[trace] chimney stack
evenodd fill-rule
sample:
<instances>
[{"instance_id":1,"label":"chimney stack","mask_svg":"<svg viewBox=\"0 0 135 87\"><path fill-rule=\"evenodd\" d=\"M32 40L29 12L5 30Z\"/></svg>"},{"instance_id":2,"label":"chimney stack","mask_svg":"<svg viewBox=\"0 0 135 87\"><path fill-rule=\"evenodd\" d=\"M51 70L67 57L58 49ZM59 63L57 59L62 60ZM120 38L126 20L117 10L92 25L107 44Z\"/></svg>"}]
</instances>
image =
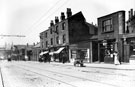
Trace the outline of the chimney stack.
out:
<instances>
[{"instance_id":1,"label":"chimney stack","mask_svg":"<svg viewBox=\"0 0 135 87\"><path fill-rule=\"evenodd\" d=\"M55 23L56 25L59 21L59 19L56 15L55 17Z\"/></svg>"},{"instance_id":2,"label":"chimney stack","mask_svg":"<svg viewBox=\"0 0 135 87\"><path fill-rule=\"evenodd\" d=\"M64 12L61 12L61 21L64 20L65 20L65 16Z\"/></svg>"},{"instance_id":3,"label":"chimney stack","mask_svg":"<svg viewBox=\"0 0 135 87\"><path fill-rule=\"evenodd\" d=\"M35 43L33 43L33 46L35 46Z\"/></svg>"},{"instance_id":4,"label":"chimney stack","mask_svg":"<svg viewBox=\"0 0 135 87\"><path fill-rule=\"evenodd\" d=\"M53 20L51 20L50 26L53 26L54 24Z\"/></svg>"},{"instance_id":5,"label":"chimney stack","mask_svg":"<svg viewBox=\"0 0 135 87\"><path fill-rule=\"evenodd\" d=\"M131 12L129 11L128 10L129 14L129 21L131 18Z\"/></svg>"},{"instance_id":6,"label":"chimney stack","mask_svg":"<svg viewBox=\"0 0 135 87\"><path fill-rule=\"evenodd\" d=\"M71 8L67 8L67 18L71 17L72 15Z\"/></svg>"},{"instance_id":7,"label":"chimney stack","mask_svg":"<svg viewBox=\"0 0 135 87\"><path fill-rule=\"evenodd\" d=\"M130 15L132 19L133 15L133 9L131 9L130 12L131 15Z\"/></svg>"}]
</instances>

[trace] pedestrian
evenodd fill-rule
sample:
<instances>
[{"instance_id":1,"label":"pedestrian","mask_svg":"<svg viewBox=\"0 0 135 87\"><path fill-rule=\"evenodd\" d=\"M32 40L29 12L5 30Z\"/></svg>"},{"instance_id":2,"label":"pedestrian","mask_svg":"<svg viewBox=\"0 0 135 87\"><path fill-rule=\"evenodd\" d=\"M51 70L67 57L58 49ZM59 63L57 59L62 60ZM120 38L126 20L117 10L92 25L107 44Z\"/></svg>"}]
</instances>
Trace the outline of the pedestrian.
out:
<instances>
[{"instance_id":1,"label":"pedestrian","mask_svg":"<svg viewBox=\"0 0 135 87\"><path fill-rule=\"evenodd\" d=\"M62 59L62 60L63 65L66 61L66 56L67 58L66 53L67 52L63 52Z\"/></svg>"},{"instance_id":2,"label":"pedestrian","mask_svg":"<svg viewBox=\"0 0 135 87\"><path fill-rule=\"evenodd\" d=\"M26 54L25 56L25 61L29 60L28 59L28 56Z\"/></svg>"},{"instance_id":3,"label":"pedestrian","mask_svg":"<svg viewBox=\"0 0 135 87\"><path fill-rule=\"evenodd\" d=\"M116 51L115 50L113 54L114 56L114 63L115 65L119 65L120 63L118 57L118 52Z\"/></svg>"}]
</instances>

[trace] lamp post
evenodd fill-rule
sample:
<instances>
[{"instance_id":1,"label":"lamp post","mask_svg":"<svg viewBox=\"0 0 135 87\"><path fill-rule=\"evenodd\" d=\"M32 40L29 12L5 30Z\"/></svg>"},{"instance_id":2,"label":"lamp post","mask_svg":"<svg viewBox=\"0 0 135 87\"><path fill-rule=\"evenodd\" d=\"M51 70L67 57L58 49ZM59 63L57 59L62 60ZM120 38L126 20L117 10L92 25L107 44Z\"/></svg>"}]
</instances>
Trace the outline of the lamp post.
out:
<instances>
[{"instance_id":1,"label":"lamp post","mask_svg":"<svg viewBox=\"0 0 135 87\"><path fill-rule=\"evenodd\" d=\"M107 46L107 41L105 40L103 40L103 46L107 47L105 46Z\"/></svg>"}]
</instances>

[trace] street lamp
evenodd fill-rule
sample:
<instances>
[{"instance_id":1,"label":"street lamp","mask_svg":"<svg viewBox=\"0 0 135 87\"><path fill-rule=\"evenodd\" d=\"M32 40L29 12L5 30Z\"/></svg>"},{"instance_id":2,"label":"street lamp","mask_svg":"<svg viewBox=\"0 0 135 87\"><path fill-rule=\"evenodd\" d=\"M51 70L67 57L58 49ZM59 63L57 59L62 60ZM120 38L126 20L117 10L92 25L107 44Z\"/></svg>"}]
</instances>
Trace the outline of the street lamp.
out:
<instances>
[{"instance_id":1,"label":"street lamp","mask_svg":"<svg viewBox=\"0 0 135 87\"><path fill-rule=\"evenodd\" d=\"M103 46L107 46L107 41L105 40L103 40Z\"/></svg>"}]
</instances>

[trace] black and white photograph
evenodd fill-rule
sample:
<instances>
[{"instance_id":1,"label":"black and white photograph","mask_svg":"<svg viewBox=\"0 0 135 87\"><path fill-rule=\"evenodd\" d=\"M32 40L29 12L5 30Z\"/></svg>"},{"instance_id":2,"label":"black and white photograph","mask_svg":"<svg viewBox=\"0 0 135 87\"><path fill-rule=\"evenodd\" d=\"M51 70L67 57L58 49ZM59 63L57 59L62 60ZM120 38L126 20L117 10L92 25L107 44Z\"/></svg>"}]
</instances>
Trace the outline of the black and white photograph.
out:
<instances>
[{"instance_id":1,"label":"black and white photograph","mask_svg":"<svg viewBox=\"0 0 135 87\"><path fill-rule=\"evenodd\" d=\"M0 87L135 87L135 0L0 0Z\"/></svg>"}]
</instances>

